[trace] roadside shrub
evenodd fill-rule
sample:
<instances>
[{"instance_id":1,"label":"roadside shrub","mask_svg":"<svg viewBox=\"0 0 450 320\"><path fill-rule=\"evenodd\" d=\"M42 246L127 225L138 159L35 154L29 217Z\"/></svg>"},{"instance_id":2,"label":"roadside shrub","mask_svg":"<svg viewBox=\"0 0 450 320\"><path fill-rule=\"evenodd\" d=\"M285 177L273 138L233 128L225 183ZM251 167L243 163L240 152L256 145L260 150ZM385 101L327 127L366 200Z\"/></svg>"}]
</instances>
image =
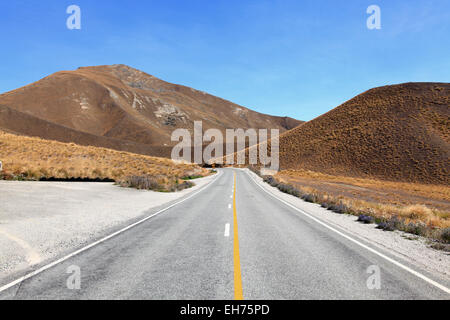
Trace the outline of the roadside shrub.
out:
<instances>
[{"instance_id":1,"label":"roadside shrub","mask_svg":"<svg viewBox=\"0 0 450 320\"><path fill-rule=\"evenodd\" d=\"M185 180L192 180L204 177L201 175L188 175L183 177L180 179Z\"/></svg>"},{"instance_id":2,"label":"roadside shrub","mask_svg":"<svg viewBox=\"0 0 450 320\"><path fill-rule=\"evenodd\" d=\"M446 252L450 252L450 244L445 244L438 242L431 244L431 248L442 251Z\"/></svg>"},{"instance_id":3,"label":"roadside shrub","mask_svg":"<svg viewBox=\"0 0 450 320\"><path fill-rule=\"evenodd\" d=\"M406 223L404 219L400 219L396 216L379 223L377 228L387 231L391 231L398 230L406 232L412 234L420 236L427 236L432 233L432 229L426 225L422 223Z\"/></svg>"},{"instance_id":4,"label":"roadside shrub","mask_svg":"<svg viewBox=\"0 0 450 320\"><path fill-rule=\"evenodd\" d=\"M419 223L408 223L410 224L405 224L403 231L416 235L421 236L425 236L429 233L430 229L425 224Z\"/></svg>"},{"instance_id":5,"label":"roadside shrub","mask_svg":"<svg viewBox=\"0 0 450 320\"><path fill-rule=\"evenodd\" d=\"M350 210L348 206L341 201L337 202L339 203L331 203L328 205L328 209L333 211L337 213L350 213Z\"/></svg>"},{"instance_id":6,"label":"roadside shrub","mask_svg":"<svg viewBox=\"0 0 450 320\"><path fill-rule=\"evenodd\" d=\"M385 231L392 231L397 230L401 231L418 236L423 236L429 238L433 243L431 246L432 248L449 252L450 250L450 228L440 229L436 229L423 223L415 223L411 222L407 223L402 219L400 219L396 216L392 217L392 218L378 222L377 228L381 229Z\"/></svg>"},{"instance_id":7,"label":"roadside shrub","mask_svg":"<svg viewBox=\"0 0 450 320\"><path fill-rule=\"evenodd\" d=\"M374 218L373 217L361 214L358 218L357 221L361 222L365 224L370 224L374 222Z\"/></svg>"},{"instance_id":8,"label":"roadside shrub","mask_svg":"<svg viewBox=\"0 0 450 320\"><path fill-rule=\"evenodd\" d=\"M181 183L178 182L178 179L175 184L171 186L170 187L169 191L172 192L180 191L186 189L190 188L194 186L194 183L193 183L189 181L185 181Z\"/></svg>"},{"instance_id":9,"label":"roadside shrub","mask_svg":"<svg viewBox=\"0 0 450 320\"><path fill-rule=\"evenodd\" d=\"M303 194L301 197L303 200L311 203L315 203L316 201L316 196L313 194Z\"/></svg>"},{"instance_id":10,"label":"roadside shrub","mask_svg":"<svg viewBox=\"0 0 450 320\"><path fill-rule=\"evenodd\" d=\"M292 195L296 197L301 197L302 193L297 189L293 186L289 184L280 183L272 176L263 176L263 181L269 184L270 186L275 187L281 191L281 192L286 193Z\"/></svg>"},{"instance_id":11,"label":"roadside shrub","mask_svg":"<svg viewBox=\"0 0 450 320\"><path fill-rule=\"evenodd\" d=\"M386 231L392 231L394 230L389 230L387 222L383 221L379 222L377 224L377 229L380 229Z\"/></svg>"},{"instance_id":12,"label":"roadside shrub","mask_svg":"<svg viewBox=\"0 0 450 320\"><path fill-rule=\"evenodd\" d=\"M6 172L0 172L0 180L14 180L14 175L11 174Z\"/></svg>"},{"instance_id":13,"label":"roadside shrub","mask_svg":"<svg viewBox=\"0 0 450 320\"><path fill-rule=\"evenodd\" d=\"M264 176L263 179L263 181L267 183L271 186L274 187L278 187L278 183L274 177L272 176Z\"/></svg>"},{"instance_id":14,"label":"roadside shrub","mask_svg":"<svg viewBox=\"0 0 450 320\"><path fill-rule=\"evenodd\" d=\"M330 206L329 203L325 202L322 202L320 203L321 207L322 207L326 209L329 209Z\"/></svg>"},{"instance_id":15,"label":"roadside shrub","mask_svg":"<svg viewBox=\"0 0 450 320\"><path fill-rule=\"evenodd\" d=\"M436 239L445 243L446 243L450 244L450 228L446 228L444 229L440 229L436 230Z\"/></svg>"},{"instance_id":16,"label":"roadside shrub","mask_svg":"<svg viewBox=\"0 0 450 320\"><path fill-rule=\"evenodd\" d=\"M138 189L142 190L155 190L159 191L164 190L164 185L160 184L157 178L153 176L146 175L144 176L130 176L126 177L118 182L119 185L123 187L129 187Z\"/></svg>"},{"instance_id":17,"label":"roadside shrub","mask_svg":"<svg viewBox=\"0 0 450 320\"><path fill-rule=\"evenodd\" d=\"M300 193L299 190L298 190L291 185L283 184L278 184L277 188L282 192L293 195L297 197L300 197Z\"/></svg>"},{"instance_id":18,"label":"roadside shrub","mask_svg":"<svg viewBox=\"0 0 450 320\"><path fill-rule=\"evenodd\" d=\"M172 180L168 180L166 177L160 176L143 175L145 176L127 176L116 183L122 187L126 187L135 188L141 190L150 190L162 192L174 192L183 190L194 186L194 183L188 181L184 181L181 183L179 183L178 179Z\"/></svg>"},{"instance_id":19,"label":"roadside shrub","mask_svg":"<svg viewBox=\"0 0 450 320\"><path fill-rule=\"evenodd\" d=\"M390 231L399 230L402 228L403 222L396 216L393 217L379 223L377 227L377 228L381 229L385 231Z\"/></svg>"}]
</instances>

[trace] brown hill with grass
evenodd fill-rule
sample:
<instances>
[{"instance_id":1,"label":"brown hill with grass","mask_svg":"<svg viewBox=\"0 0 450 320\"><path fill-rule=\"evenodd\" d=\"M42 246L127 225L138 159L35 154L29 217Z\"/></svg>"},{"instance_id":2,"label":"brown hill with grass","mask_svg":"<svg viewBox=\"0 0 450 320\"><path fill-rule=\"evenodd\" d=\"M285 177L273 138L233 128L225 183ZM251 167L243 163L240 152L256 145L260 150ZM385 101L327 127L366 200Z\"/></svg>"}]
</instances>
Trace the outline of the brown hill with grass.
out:
<instances>
[{"instance_id":1,"label":"brown hill with grass","mask_svg":"<svg viewBox=\"0 0 450 320\"><path fill-rule=\"evenodd\" d=\"M164 187L173 185L181 178L191 176L203 176L208 175L209 171L193 164L176 163L170 159L160 158L103 148L82 146L71 143L65 143L33 137L26 137L0 131L0 160L3 164L3 170L0 174L0 179L30 179L35 180L55 178L60 179L110 179L118 181L131 176L150 176L157 180Z\"/></svg>"},{"instance_id":2,"label":"brown hill with grass","mask_svg":"<svg viewBox=\"0 0 450 320\"><path fill-rule=\"evenodd\" d=\"M280 140L280 169L303 169L335 175L342 175L354 177L371 177L393 181L402 181L449 185L450 151L450 83L406 83L398 85L386 86L373 89L359 95L340 106L321 116L281 135Z\"/></svg>"},{"instance_id":3,"label":"brown hill with grass","mask_svg":"<svg viewBox=\"0 0 450 320\"><path fill-rule=\"evenodd\" d=\"M166 82L140 71L124 65L113 65L81 68L77 70L58 72L37 82L16 90L0 95L0 128L10 132L85 145L92 145L145 154L169 157L172 144L170 140L171 133L177 128L193 129L193 121L202 120L204 130L215 128L222 130L229 128L278 128L282 133L301 123L291 118L270 116L253 111L217 97L187 87Z\"/></svg>"}]
</instances>

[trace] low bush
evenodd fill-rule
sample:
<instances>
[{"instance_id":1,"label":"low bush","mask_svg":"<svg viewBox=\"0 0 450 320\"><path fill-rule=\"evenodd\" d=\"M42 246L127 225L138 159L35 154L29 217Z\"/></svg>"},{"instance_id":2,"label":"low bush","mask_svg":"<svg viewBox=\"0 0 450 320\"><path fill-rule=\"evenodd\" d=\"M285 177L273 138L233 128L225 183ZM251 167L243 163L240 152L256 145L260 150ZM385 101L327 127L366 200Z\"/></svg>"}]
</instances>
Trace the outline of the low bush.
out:
<instances>
[{"instance_id":1,"label":"low bush","mask_svg":"<svg viewBox=\"0 0 450 320\"><path fill-rule=\"evenodd\" d=\"M144 176L130 176L126 177L118 182L119 185L123 187L127 187L139 189L150 190L154 190L161 191L165 188L164 187L163 185L159 183L157 178L153 176L146 175Z\"/></svg>"},{"instance_id":2,"label":"low bush","mask_svg":"<svg viewBox=\"0 0 450 320\"><path fill-rule=\"evenodd\" d=\"M357 221L361 222L365 224L370 224L374 222L374 218L370 216L361 214L360 216L359 214Z\"/></svg>"},{"instance_id":3,"label":"low bush","mask_svg":"<svg viewBox=\"0 0 450 320\"><path fill-rule=\"evenodd\" d=\"M404 228L399 230L405 231L405 232L420 236L426 236L429 234L431 230L425 224L421 223L414 223L410 222L412 223L404 224Z\"/></svg>"},{"instance_id":4,"label":"low bush","mask_svg":"<svg viewBox=\"0 0 450 320\"><path fill-rule=\"evenodd\" d=\"M435 230L435 234L434 238L444 243L450 244L450 228L447 228L443 229L439 229Z\"/></svg>"},{"instance_id":5,"label":"low bush","mask_svg":"<svg viewBox=\"0 0 450 320\"><path fill-rule=\"evenodd\" d=\"M450 252L450 244L440 243L441 242L436 242L434 243L430 246L434 249L447 252Z\"/></svg>"},{"instance_id":6,"label":"low bush","mask_svg":"<svg viewBox=\"0 0 450 320\"><path fill-rule=\"evenodd\" d=\"M180 191L195 186L192 182L188 181L184 181L181 183L176 179L171 181L166 178L167 177L159 176L143 175L145 176L130 176L123 179L116 183L122 187L126 187L135 188L141 190L150 190L162 192L171 192Z\"/></svg>"},{"instance_id":7,"label":"low bush","mask_svg":"<svg viewBox=\"0 0 450 320\"><path fill-rule=\"evenodd\" d=\"M303 200L311 203L315 203L317 200L316 196L313 194L303 194L302 196L301 194L301 199L303 199Z\"/></svg>"},{"instance_id":8,"label":"low bush","mask_svg":"<svg viewBox=\"0 0 450 320\"><path fill-rule=\"evenodd\" d=\"M296 188L291 185L285 184L278 184L277 187L280 191L285 193L290 194L294 196L299 197L301 196L300 191L296 189Z\"/></svg>"},{"instance_id":9,"label":"low bush","mask_svg":"<svg viewBox=\"0 0 450 320\"><path fill-rule=\"evenodd\" d=\"M405 219L401 219L396 216L387 219L385 219L379 222L377 228L387 231L391 231L398 230L402 231L419 236L423 236L427 237L436 238L434 235L436 231L426 225L422 223L415 223L411 222L407 223Z\"/></svg>"},{"instance_id":10,"label":"low bush","mask_svg":"<svg viewBox=\"0 0 450 320\"><path fill-rule=\"evenodd\" d=\"M393 217L388 219L386 219L383 221L379 222L377 228L386 231L390 231L399 230L402 228L403 224L403 222L396 216Z\"/></svg>"},{"instance_id":11,"label":"low bush","mask_svg":"<svg viewBox=\"0 0 450 320\"><path fill-rule=\"evenodd\" d=\"M185 180L192 180L204 177L201 175L187 175L189 176L185 176L180 179Z\"/></svg>"},{"instance_id":12,"label":"low bush","mask_svg":"<svg viewBox=\"0 0 450 320\"><path fill-rule=\"evenodd\" d=\"M271 186L274 187L278 187L278 183L274 177L272 176L263 176L263 181L267 183Z\"/></svg>"},{"instance_id":13,"label":"low bush","mask_svg":"<svg viewBox=\"0 0 450 320\"><path fill-rule=\"evenodd\" d=\"M184 181L181 183L180 184L177 180L176 183L171 185L169 189L170 192L180 191L186 189L193 187L195 184L189 181Z\"/></svg>"},{"instance_id":14,"label":"low bush","mask_svg":"<svg viewBox=\"0 0 450 320\"><path fill-rule=\"evenodd\" d=\"M350 210L348 206L341 201L340 201L336 203L331 202L328 206L328 209L337 213L350 213Z\"/></svg>"}]
</instances>

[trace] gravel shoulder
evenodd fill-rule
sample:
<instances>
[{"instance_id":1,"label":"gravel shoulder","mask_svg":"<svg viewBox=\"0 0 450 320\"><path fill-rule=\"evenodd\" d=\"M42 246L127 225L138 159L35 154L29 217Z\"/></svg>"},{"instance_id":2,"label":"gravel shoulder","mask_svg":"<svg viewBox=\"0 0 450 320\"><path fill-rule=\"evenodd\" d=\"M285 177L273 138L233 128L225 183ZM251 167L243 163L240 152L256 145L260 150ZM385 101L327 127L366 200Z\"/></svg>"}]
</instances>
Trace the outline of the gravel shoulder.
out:
<instances>
[{"instance_id":1,"label":"gravel shoulder","mask_svg":"<svg viewBox=\"0 0 450 320\"><path fill-rule=\"evenodd\" d=\"M122 188L111 183L69 182L34 182L0 181L0 283L32 267L72 251L120 228L164 206L198 190L213 180L216 175L194 180L195 187L174 193L162 193L151 191Z\"/></svg>"},{"instance_id":2,"label":"gravel shoulder","mask_svg":"<svg viewBox=\"0 0 450 320\"><path fill-rule=\"evenodd\" d=\"M374 246L380 248L394 256L398 257L414 266L426 271L438 278L442 279L445 281L450 281L450 255L442 251L436 250L427 246L426 239L422 237L417 237L400 231L388 232L377 229L375 224L364 224L357 222L357 217L346 214L338 214L323 208L320 205L306 202L301 199L282 192L264 182L261 178L251 171L247 169L243 169L251 176L254 181L268 191L287 202L307 212L313 216L327 223L332 226L342 230L348 234L368 242Z\"/></svg>"}]
</instances>

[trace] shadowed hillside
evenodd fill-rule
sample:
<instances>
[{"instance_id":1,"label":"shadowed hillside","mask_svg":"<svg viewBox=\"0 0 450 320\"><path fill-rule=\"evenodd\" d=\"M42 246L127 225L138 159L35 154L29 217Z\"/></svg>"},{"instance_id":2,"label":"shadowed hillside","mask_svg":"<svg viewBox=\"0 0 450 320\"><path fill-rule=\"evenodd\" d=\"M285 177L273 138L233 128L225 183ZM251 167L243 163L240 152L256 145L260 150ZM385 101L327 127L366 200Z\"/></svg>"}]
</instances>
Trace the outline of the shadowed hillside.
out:
<instances>
[{"instance_id":1,"label":"shadowed hillside","mask_svg":"<svg viewBox=\"0 0 450 320\"><path fill-rule=\"evenodd\" d=\"M9 107L0 105L0 128L6 132L35 137L45 137L46 139L69 143L75 141L80 145L89 146L100 146L107 148L123 151L127 151L139 154L145 154L149 155L156 154L163 157L170 157L171 147L167 146L153 146L130 141L100 136L68 128L36 117L10 108Z\"/></svg>"}]
</instances>

